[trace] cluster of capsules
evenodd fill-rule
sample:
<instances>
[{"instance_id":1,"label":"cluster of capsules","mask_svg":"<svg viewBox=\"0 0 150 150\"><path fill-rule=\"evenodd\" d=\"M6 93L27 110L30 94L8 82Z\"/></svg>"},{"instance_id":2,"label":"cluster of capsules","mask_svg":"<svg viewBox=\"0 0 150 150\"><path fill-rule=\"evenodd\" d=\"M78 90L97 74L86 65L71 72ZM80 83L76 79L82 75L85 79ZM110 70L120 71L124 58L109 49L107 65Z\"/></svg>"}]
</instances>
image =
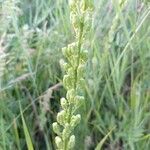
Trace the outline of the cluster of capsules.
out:
<instances>
[{"instance_id":1,"label":"cluster of capsules","mask_svg":"<svg viewBox=\"0 0 150 150\"><path fill-rule=\"evenodd\" d=\"M63 55L65 56L66 60L67 61L61 60L60 62L61 66L62 66L66 73L64 76L63 80L63 84L67 91L66 98L61 98L61 101L60 99L62 109L57 115L57 122L53 123L53 128L54 132L58 135L55 138L55 142L58 150L70 150L74 148L75 144L75 136L73 133L75 127L79 124L81 119L81 115L76 113L78 109L84 101L84 96L82 96L82 92L84 80L84 75L85 67L87 60L88 52L84 47L86 39L86 36L89 31L91 27L91 23L93 7L92 2L87 0L71 0L70 2L69 0L70 12L70 20L72 24L73 28L75 32L75 42L62 49Z\"/></svg>"}]
</instances>

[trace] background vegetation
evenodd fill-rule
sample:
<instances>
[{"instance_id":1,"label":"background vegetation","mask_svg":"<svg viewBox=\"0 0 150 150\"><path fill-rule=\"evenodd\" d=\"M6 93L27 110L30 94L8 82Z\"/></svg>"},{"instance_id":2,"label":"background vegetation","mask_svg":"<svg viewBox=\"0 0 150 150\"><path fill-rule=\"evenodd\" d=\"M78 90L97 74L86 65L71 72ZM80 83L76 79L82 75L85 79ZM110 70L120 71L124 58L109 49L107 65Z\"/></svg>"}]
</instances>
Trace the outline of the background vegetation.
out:
<instances>
[{"instance_id":1,"label":"background vegetation","mask_svg":"<svg viewBox=\"0 0 150 150\"><path fill-rule=\"evenodd\" d=\"M117 0L95 0L94 22L91 28L90 40L87 44L89 55L89 59L87 64L85 77L86 81L84 91L86 101L79 111L82 113L82 121L76 129L75 133L77 137L76 149L83 150L95 149L97 145L97 150L101 148L107 150L150 150L150 52L150 8L148 0L128 0L125 6L121 10ZM0 3L0 150L24 150L33 145L34 149L39 150L48 150L55 149L54 138L55 136L52 130L52 124L56 119L56 115L60 108L59 99L65 95L65 90L61 84L63 73L60 67L59 62L62 57L61 47L62 48L74 40L74 34L70 23L68 2L65 0L19 0L1 0ZM111 45L109 51L106 47ZM109 36L112 28L111 36ZM113 24L116 24L114 29ZM116 22L115 18L118 18Z\"/></svg>"}]
</instances>

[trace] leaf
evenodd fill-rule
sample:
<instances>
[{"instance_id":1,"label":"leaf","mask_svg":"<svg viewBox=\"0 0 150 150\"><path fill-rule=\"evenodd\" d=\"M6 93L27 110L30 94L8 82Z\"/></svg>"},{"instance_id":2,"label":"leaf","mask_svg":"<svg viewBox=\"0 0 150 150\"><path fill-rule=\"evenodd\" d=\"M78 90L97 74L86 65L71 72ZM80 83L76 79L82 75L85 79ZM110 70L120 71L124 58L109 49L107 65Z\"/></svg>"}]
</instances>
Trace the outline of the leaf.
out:
<instances>
[{"instance_id":1,"label":"leaf","mask_svg":"<svg viewBox=\"0 0 150 150\"><path fill-rule=\"evenodd\" d=\"M21 117L23 125L23 128L25 136L26 142L28 149L29 150L34 150L31 138L29 132L29 131L26 124L22 111L21 104L20 105L20 109Z\"/></svg>"},{"instance_id":2,"label":"leaf","mask_svg":"<svg viewBox=\"0 0 150 150\"><path fill-rule=\"evenodd\" d=\"M96 150L101 150L102 147L105 142L109 136L116 127L114 127L108 132L107 136L106 134L105 136L98 144L95 149Z\"/></svg>"}]
</instances>

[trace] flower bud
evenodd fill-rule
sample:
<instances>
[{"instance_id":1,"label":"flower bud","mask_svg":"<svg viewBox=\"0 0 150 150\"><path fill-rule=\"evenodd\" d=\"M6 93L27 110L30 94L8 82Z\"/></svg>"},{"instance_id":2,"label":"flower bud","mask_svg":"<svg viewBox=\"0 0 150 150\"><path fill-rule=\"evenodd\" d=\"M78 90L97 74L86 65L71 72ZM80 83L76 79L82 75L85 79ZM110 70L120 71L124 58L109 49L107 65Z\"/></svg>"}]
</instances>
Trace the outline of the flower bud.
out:
<instances>
[{"instance_id":1,"label":"flower bud","mask_svg":"<svg viewBox=\"0 0 150 150\"><path fill-rule=\"evenodd\" d=\"M78 94L75 98L76 106L78 108L84 103L85 99L83 96L78 96Z\"/></svg>"},{"instance_id":2,"label":"flower bud","mask_svg":"<svg viewBox=\"0 0 150 150\"><path fill-rule=\"evenodd\" d=\"M64 125L66 118L66 112L63 110L57 114L57 121L60 125Z\"/></svg>"},{"instance_id":3,"label":"flower bud","mask_svg":"<svg viewBox=\"0 0 150 150\"><path fill-rule=\"evenodd\" d=\"M69 102L72 103L74 100L75 94L76 94L74 89L70 89L69 91L68 89L66 96Z\"/></svg>"},{"instance_id":4,"label":"flower bud","mask_svg":"<svg viewBox=\"0 0 150 150\"><path fill-rule=\"evenodd\" d=\"M74 30L78 29L80 26L80 20L77 14L76 14L72 12L70 14L70 20L73 26Z\"/></svg>"},{"instance_id":5,"label":"flower bud","mask_svg":"<svg viewBox=\"0 0 150 150\"><path fill-rule=\"evenodd\" d=\"M79 124L81 120L81 115L79 114L75 116L73 115L71 118L71 127L73 127L73 128L77 126L77 124Z\"/></svg>"},{"instance_id":6,"label":"flower bud","mask_svg":"<svg viewBox=\"0 0 150 150\"><path fill-rule=\"evenodd\" d=\"M74 148L75 144L75 137L76 136L72 135L71 136L68 143L68 149L70 150Z\"/></svg>"},{"instance_id":7,"label":"flower bud","mask_svg":"<svg viewBox=\"0 0 150 150\"><path fill-rule=\"evenodd\" d=\"M74 10L76 6L76 4L75 0L69 0L69 5L71 10Z\"/></svg>"},{"instance_id":8,"label":"flower bud","mask_svg":"<svg viewBox=\"0 0 150 150\"><path fill-rule=\"evenodd\" d=\"M82 11L84 11L88 10L93 11L94 7L93 0L83 0L82 5Z\"/></svg>"},{"instance_id":9,"label":"flower bud","mask_svg":"<svg viewBox=\"0 0 150 150\"><path fill-rule=\"evenodd\" d=\"M70 90L68 89L73 88L74 84L74 79L69 75L64 75L63 82L64 85L67 90Z\"/></svg>"},{"instance_id":10,"label":"flower bud","mask_svg":"<svg viewBox=\"0 0 150 150\"><path fill-rule=\"evenodd\" d=\"M63 47L62 50L62 52L64 56L68 56L67 49L67 47Z\"/></svg>"},{"instance_id":11,"label":"flower bud","mask_svg":"<svg viewBox=\"0 0 150 150\"><path fill-rule=\"evenodd\" d=\"M86 60L87 62L88 56L88 52L89 51L85 50L81 52L81 57L80 55L81 59L81 63L84 64L85 64Z\"/></svg>"},{"instance_id":12,"label":"flower bud","mask_svg":"<svg viewBox=\"0 0 150 150\"><path fill-rule=\"evenodd\" d=\"M82 90L85 86L86 84L84 78L80 78L79 80L78 78L77 85L78 90Z\"/></svg>"},{"instance_id":13,"label":"flower bud","mask_svg":"<svg viewBox=\"0 0 150 150\"><path fill-rule=\"evenodd\" d=\"M85 66L83 65L79 65L77 71L78 78L83 77Z\"/></svg>"},{"instance_id":14,"label":"flower bud","mask_svg":"<svg viewBox=\"0 0 150 150\"><path fill-rule=\"evenodd\" d=\"M91 29L92 23L92 16L90 12L87 12L85 16L85 20L84 20L86 31L89 31Z\"/></svg>"},{"instance_id":15,"label":"flower bud","mask_svg":"<svg viewBox=\"0 0 150 150\"><path fill-rule=\"evenodd\" d=\"M72 127L67 123L66 122L65 127L62 134L63 140L68 139L68 138L70 135L72 131Z\"/></svg>"},{"instance_id":16,"label":"flower bud","mask_svg":"<svg viewBox=\"0 0 150 150\"><path fill-rule=\"evenodd\" d=\"M89 51L85 50L83 51L82 52L82 60L83 58L86 62L88 58L88 52Z\"/></svg>"},{"instance_id":17,"label":"flower bud","mask_svg":"<svg viewBox=\"0 0 150 150\"><path fill-rule=\"evenodd\" d=\"M59 62L62 69L64 69L66 72L68 70L69 66L68 62L67 64L62 58Z\"/></svg>"},{"instance_id":18,"label":"flower bud","mask_svg":"<svg viewBox=\"0 0 150 150\"><path fill-rule=\"evenodd\" d=\"M78 53L77 48L77 44L78 43L74 42L70 44L69 43L68 48L69 50L71 55L77 55L78 54L77 51Z\"/></svg>"},{"instance_id":19,"label":"flower bud","mask_svg":"<svg viewBox=\"0 0 150 150\"><path fill-rule=\"evenodd\" d=\"M98 64L98 61L96 57L93 57L92 60L92 64L94 69L96 69Z\"/></svg>"},{"instance_id":20,"label":"flower bud","mask_svg":"<svg viewBox=\"0 0 150 150\"><path fill-rule=\"evenodd\" d=\"M73 68L69 68L68 71L68 75L72 76L73 78L75 74L75 72Z\"/></svg>"},{"instance_id":21,"label":"flower bud","mask_svg":"<svg viewBox=\"0 0 150 150\"><path fill-rule=\"evenodd\" d=\"M60 102L61 100L61 105L63 109L67 109L68 106L67 101L65 98L61 98Z\"/></svg>"},{"instance_id":22,"label":"flower bud","mask_svg":"<svg viewBox=\"0 0 150 150\"><path fill-rule=\"evenodd\" d=\"M58 135L60 135L61 134L60 129L60 127L57 122L54 122L52 125L54 132Z\"/></svg>"},{"instance_id":23,"label":"flower bud","mask_svg":"<svg viewBox=\"0 0 150 150\"><path fill-rule=\"evenodd\" d=\"M62 139L58 136L56 136L55 139L56 147L57 145L58 149L62 149L63 148L63 144Z\"/></svg>"}]
</instances>

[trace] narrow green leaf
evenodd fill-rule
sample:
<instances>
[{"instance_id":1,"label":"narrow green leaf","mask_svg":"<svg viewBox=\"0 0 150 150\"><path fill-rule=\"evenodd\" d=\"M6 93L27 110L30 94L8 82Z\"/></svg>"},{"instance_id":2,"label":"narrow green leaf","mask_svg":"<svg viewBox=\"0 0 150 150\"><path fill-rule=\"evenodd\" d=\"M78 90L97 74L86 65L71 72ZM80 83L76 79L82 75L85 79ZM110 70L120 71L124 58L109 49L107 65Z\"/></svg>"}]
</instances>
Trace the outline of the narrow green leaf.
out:
<instances>
[{"instance_id":1,"label":"narrow green leaf","mask_svg":"<svg viewBox=\"0 0 150 150\"><path fill-rule=\"evenodd\" d=\"M20 110L22 122L23 124L23 128L25 136L26 142L28 149L29 150L34 150L31 138L26 124L22 111L21 104L20 105Z\"/></svg>"},{"instance_id":2,"label":"narrow green leaf","mask_svg":"<svg viewBox=\"0 0 150 150\"><path fill-rule=\"evenodd\" d=\"M95 149L96 150L101 150L103 145L109 136L116 127L113 127L108 133L98 144Z\"/></svg>"}]
</instances>

